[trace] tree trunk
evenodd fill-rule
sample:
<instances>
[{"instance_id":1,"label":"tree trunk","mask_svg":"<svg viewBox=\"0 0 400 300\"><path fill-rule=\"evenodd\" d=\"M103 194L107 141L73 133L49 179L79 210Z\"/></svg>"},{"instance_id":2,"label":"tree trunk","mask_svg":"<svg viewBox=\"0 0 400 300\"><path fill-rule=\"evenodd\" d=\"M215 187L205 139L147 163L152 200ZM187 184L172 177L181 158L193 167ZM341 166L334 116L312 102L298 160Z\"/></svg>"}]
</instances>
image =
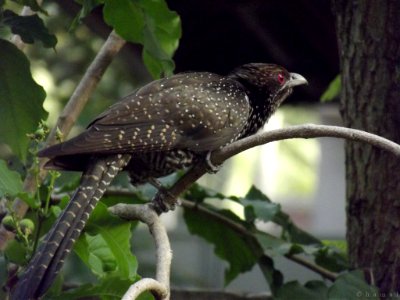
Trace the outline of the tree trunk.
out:
<instances>
[{"instance_id":1,"label":"tree trunk","mask_svg":"<svg viewBox=\"0 0 400 300\"><path fill-rule=\"evenodd\" d=\"M342 92L341 97L342 116L345 126L361 129L378 134L394 141L400 144L400 0L333 0L333 11L336 16L337 33L341 63ZM346 146L347 217L347 236L350 260L353 267L368 270L369 280L377 285L383 293L400 291L400 160L381 150L362 144L348 142Z\"/></svg>"}]
</instances>

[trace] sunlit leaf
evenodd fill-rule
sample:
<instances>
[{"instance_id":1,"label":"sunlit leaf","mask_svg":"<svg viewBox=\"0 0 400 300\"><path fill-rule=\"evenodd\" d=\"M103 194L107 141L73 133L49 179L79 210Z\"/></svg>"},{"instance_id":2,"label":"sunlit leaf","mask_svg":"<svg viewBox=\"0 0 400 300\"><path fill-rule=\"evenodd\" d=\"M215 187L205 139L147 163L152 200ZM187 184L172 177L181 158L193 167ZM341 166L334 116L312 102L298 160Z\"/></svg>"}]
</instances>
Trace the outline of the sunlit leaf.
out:
<instances>
[{"instance_id":1,"label":"sunlit leaf","mask_svg":"<svg viewBox=\"0 0 400 300\"><path fill-rule=\"evenodd\" d=\"M0 140L9 145L15 154L19 156L22 160L25 160L29 141L26 135L27 133L34 132L37 127L40 120L45 119L47 115L42 106L44 100L46 95L42 87L37 84L33 79L30 70L29 62L23 53L19 50L11 43L4 40L0 40L0 117L2 124L0 127Z\"/></svg>"},{"instance_id":2,"label":"sunlit leaf","mask_svg":"<svg viewBox=\"0 0 400 300\"><path fill-rule=\"evenodd\" d=\"M333 100L339 97L341 89L341 79L340 75L337 75L334 80L330 83L327 89L322 95L320 100L322 101L320 102L328 102Z\"/></svg>"},{"instance_id":3,"label":"sunlit leaf","mask_svg":"<svg viewBox=\"0 0 400 300\"><path fill-rule=\"evenodd\" d=\"M106 22L115 29L119 35L128 41L143 44L143 50L142 55L147 68L154 78L158 78L162 75L168 75L172 74L174 67L174 63L172 57L178 46L181 35L181 24L179 16L168 8L165 0L123 0L117 1L109 0L105 0L104 11L104 17Z\"/></svg>"}]
</instances>

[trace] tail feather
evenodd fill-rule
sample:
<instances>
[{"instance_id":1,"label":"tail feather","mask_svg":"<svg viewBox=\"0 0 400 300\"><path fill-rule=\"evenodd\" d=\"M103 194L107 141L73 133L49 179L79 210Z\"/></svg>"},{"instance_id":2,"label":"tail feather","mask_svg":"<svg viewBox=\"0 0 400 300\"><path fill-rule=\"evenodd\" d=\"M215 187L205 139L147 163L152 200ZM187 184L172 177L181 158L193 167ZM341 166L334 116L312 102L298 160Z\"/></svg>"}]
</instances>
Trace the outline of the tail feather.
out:
<instances>
[{"instance_id":1,"label":"tail feather","mask_svg":"<svg viewBox=\"0 0 400 300\"><path fill-rule=\"evenodd\" d=\"M98 158L91 163L83 175L80 186L73 196L69 204L60 216L35 255L29 264L25 272L14 289L10 299L15 300L21 300L36 299L42 296L51 285L62 266L65 258L72 248L75 241L79 236L88 219L90 214L112 180L118 173L129 161L129 155L111 155L100 159Z\"/></svg>"}]
</instances>

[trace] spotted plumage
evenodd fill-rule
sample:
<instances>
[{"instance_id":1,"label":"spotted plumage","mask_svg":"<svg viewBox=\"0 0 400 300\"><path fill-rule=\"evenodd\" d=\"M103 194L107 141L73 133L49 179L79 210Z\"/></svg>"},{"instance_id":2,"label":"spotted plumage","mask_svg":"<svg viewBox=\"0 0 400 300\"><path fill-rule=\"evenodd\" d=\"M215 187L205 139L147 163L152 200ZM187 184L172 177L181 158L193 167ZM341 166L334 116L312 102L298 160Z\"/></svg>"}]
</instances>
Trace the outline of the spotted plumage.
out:
<instances>
[{"instance_id":1,"label":"spotted plumage","mask_svg":"<svg viewBox=\"0 0 400 300\"><path fill-rule=\"evenodd\" d=\"M34 299L44 294L62 265L63 261L83 227L91 211L104 192L106 187L119 170L125 170L129 172L133 184L140 184L190 166L202 159L210 152L254 133L261 128L284 99L291 93L294 86L306 83L305 79L300 75L288 72L280 66L269 64L248 64L235 69L228 77L206 72L183 73L152 82L118 102L96 118L83 133L68 141L42 150L39 155L51 158L47 167L68 170L79 170L84 172L81 186L73 197L67 209L61 216L30 263L15 290L12 299Z\"/></svg>"}]
</instances>

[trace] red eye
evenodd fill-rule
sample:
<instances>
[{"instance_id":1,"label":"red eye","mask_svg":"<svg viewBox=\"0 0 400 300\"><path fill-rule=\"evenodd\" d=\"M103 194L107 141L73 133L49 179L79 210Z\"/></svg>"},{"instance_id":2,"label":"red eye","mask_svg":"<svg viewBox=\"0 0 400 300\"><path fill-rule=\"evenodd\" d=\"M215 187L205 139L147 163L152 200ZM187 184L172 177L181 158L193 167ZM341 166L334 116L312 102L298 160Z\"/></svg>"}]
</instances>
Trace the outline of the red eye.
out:
<instances>
[{"instance_id":1,"label":"red eye","mask_svg":"<svg viewBox=\"0 0 400 300\"><path fill-rule=\"evenodd\" d=\"M277 76L277 78L278 82L282 85L285 81L285 78L283 74L281 73L280 72Z\"/></svg>"}]
</instances>

